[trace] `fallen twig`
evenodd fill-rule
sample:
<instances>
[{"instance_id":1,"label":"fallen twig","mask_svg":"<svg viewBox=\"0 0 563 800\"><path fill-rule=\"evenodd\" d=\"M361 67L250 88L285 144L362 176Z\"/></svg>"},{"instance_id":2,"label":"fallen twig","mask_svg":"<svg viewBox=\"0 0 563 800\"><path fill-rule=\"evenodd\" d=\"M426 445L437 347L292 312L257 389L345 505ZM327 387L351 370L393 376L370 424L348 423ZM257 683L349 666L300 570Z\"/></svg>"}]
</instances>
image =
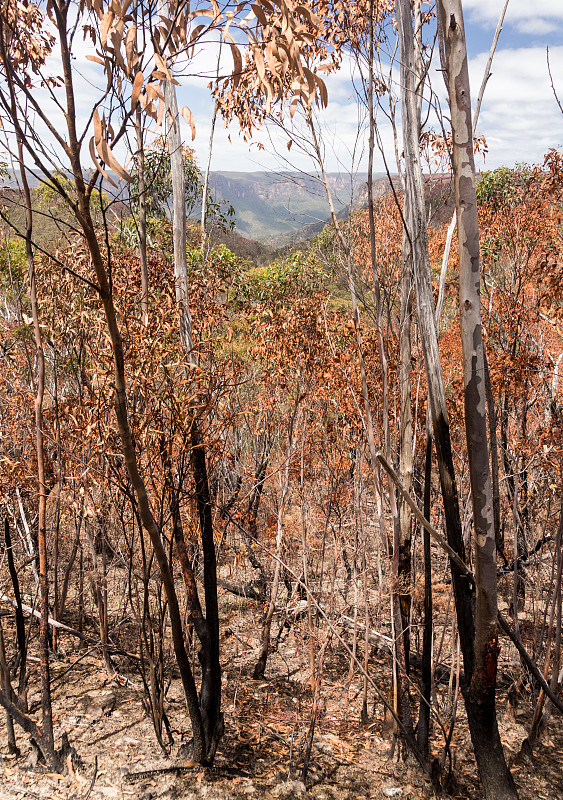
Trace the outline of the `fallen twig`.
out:
<instances>
[{"instance_id":1,"label":"fallen twig","mask_svg":"<svg viewBox=\"0 0 563 800\"><path fill-rule=\"evenodd\" d=\"M95 647L100 645L99 641L80 632L58 621L51 617L47 617L49 626L59 629ZM114 645L108 645L108 652L124 656L133 660L140 661L139 657L133 654L129 653ZM23 611L39 620L41 616L39 611L23 603L21 605ZM17 604L15 600L4 594L0 594L0 601L8 603L15 609L17 609Z\"/></svg>"},{"instance_id":2,"label":"fallen twig","mask_svg":"<svg viewBox=\"0 0 563 800\"><path fill-rule=\"evenodd\" d=\"M144 780L159 775L172 774L181 775L190 774L195 769L200 767L200 764L193 764L181 766L180 765L154 769L130 773L126 773L123 777L124 782L129 783L133 783L140 780Z\"/></svg>"},{"instance_id":3,"label":"fallen twig","mask_svg":"<svg viewBox=\"0 0 563 800\"><path fill-rule=\"evenodd\" d=\"M97 754L95 757L94 770L92 778L88 789L82 800L88 800L93 789L95 781L97 776L98 768L98 759Z\"/></svg>"}]
</instances>

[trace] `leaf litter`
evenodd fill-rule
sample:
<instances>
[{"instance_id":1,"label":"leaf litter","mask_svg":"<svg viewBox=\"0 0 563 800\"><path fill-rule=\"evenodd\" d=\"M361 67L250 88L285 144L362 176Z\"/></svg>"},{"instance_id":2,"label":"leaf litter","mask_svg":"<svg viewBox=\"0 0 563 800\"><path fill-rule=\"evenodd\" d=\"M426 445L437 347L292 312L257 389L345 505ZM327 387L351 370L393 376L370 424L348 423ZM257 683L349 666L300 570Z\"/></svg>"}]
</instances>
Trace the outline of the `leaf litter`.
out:
<instances>
[{"instance_id":1,"label":"leaf litter","mask_svg":"<svg viewBox=\"0 0 563 800\"><path fill-rule=\"evenodd\" d=\"M168 757L159 749L149 715L144 711L142 684L133 670L128 672L125 661L118 663L119 674L111 675L94 653L86 657L70 649L53 663L55 733L58 739L66 732L80 759L67 765L65 775L55 774L36 764L26 736L16 731L22 754L16 759L7 753L4 715L0 723L0 800L98 800L115 798L143 800L237 800L250 797L260 800L306 796L318 800L350 800L395 797L407 800L433 796L418 767L396 749L393 759L381 705L370 706L371 721L367 726L360 723L361 687L358 677L347 687L348 663L336 649L327 655L327 667L317 717L306 785L300 779L310 730L312 702L308 665L299 652L298 641L306 633L295 623L283 652L272 652L266 680L251 680L255 651L238 646L236 637L228 636L223 642L223 707L226 729L213 768L204 769L189 762L190 727L179 681L172 670L166 706L174 741ZM522 800L563 799L563 726L555 714L533 756L515 760L531 720L527 714L502 713L503 696L499 691L499 723L502 738ZM482 796L461 703L452 742L453 776L449 797L479 800ZM255 630L243 616L254 613L248 606L228 626L239 625L241 634ZM372 659L370 668L375 676L388 673L381 653ZM29 696L30 707L40 699L36 689ZM76 660L76 665L59 681L55 680ZM37 675L30 675L30 687L38 687ZM441 744L435 731L434 753Z\"/></svg>"}]
</instances>

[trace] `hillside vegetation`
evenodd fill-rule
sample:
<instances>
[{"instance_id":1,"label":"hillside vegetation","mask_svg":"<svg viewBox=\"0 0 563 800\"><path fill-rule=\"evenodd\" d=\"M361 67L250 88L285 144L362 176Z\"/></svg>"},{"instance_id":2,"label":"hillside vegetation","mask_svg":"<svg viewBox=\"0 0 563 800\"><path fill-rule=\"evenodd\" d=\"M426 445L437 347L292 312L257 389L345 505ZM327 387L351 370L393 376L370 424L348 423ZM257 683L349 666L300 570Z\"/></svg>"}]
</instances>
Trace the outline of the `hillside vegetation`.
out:
<instances>
[{"instance_id":1,"label":"hillside vegetation","mask_svg":"<svg viewBox=\"0 0 563 800\"><path fill-rule=\"evenodd\" d=\"M220 244L202 255L196 237L189 251L190 307L202 366L193 389L180 380L177 313L164 228L150 258L149 326L139 318L138 256L113 231L113 280L121 317L129 321L123 335L131 388L130 417L152 503L162 508L164 525L180 525L198 576L197 495L186 462L186 448L195 408L206 443L217 555L221 646L230 689L226 692L227 742L236 730L252 742L252 765L241 750L218 761L238 765L242 779L266 792L287 774L270 768L271 737L293 729L289 767L295 775L310 758L310 774L325 787L335 741L359 770L349 781L354 797L362 769L354 731L366 730L361 738L383 756L390 718L380 698L389 692L392 622L388 615L388 521L379 512L370 464L363 451L363 425L357 406L363 392L343 256L331 226L298 249L263 267L241 258ZM97 751L78 731L94 720L100 737L123 703L142 709L142 698L164 754L176 751L175 669L170 659L165 607L159 601L161 582L147 553L129 490L112 417L112 358L95 297L77 272L72 248L58 250L62 263L73 263L62 282L50 260L38 255L44 339L49 342L44 406L47 499L47 537L54 590L52 616L69 628L53 629L51 647L59 659L52 675L79 675L86 688L72 695L56 694L57 717L82 759ZM486 323L491 389L496 397L502 529L498 532L501 606L515 620L531 653L554 641L555 628L541 624L553 600L548 579L561 549L558 504L551 501L554 459L560 445L560 389L540 364L557 359L563 345L557 322L558 206L537 204L535 177L518 186L519 173L495 172L480 184ZM34 428L27 421L31 390L26 379L31 346L23 246L7 233L1 262L5 316L2 456L8 529L23 602L34 604L36 515L34 509ZM378 261L384 268L385 339L391 407L397 404L401 216L392 193L376 202ZM453 723L457 689L456 634L451 625L451 584L444 578L444 554L432 547L435 640L439 650L433 669L441 724ZM382 389L369 262L364 261L369 232L367 209L352 216L355 279L365 321L361 337L369 392L377 399ZM455 452L461 477L465 458L455 304L456 276L451 266L446 275L442 359ZM501 685L511 714L505 719L505 739L516 756L536 695L510 643L502 642ZM401 592L411 598L410 680L418 681L422 647L424 569L420 537L412 553L411 581ZM411 359L417 393L411 402L415 430L424 431L426 413L422 354L415 345ZM267 663L255 674L262 629L278 564L283 564L271 619ZM433 225L429 230L436 291L445 239L445 226ZM413 493L422 509L424 453L416 453ZM283 715L264 728L247 727L259 706ZM440 527L439 486L433 478L430 487L432 525ZM15 616L5 620L8 658L16 658ZM512 192L498 209L496 181L511 180ZM126 764L128 769L147 769L155 759L148 753ZM512 540L518 534L519 582L514 583ZM261 695L268 684L247 683L252 674L277 688L272 700ZM465 797L473 796L471 767L463 767ZM397 442L398 420L390 418L390 441ZM26 668L33 701L35 666ZM113 706L98 716L98 697ZM284 707L283 691L300 705ZM117 772L108 772L109 787L120 781ZM420 791L414 775L408 777L414 796ZM440 727L432 733L434 746L440 748ZM550 793L549 772L538 778ZM512 319L510 337L502 320Z\"/></svg>"},{"instance_id":2,"label":"hillside vegetation","mask_svg":"<svg viewBox=\"0 0 563 800\"><path fill-rule=\"evenodd\" d=\"M301 173L233 172L211 172L210 185L216 196L231 203L235 209L237 230L242 236L265 243L275 248L288 243L294 235L304 239L301 229L313 225L324 225L330 216L325 187L320 177L307 176ZM365 181L365 175L358 174L353 180L347 175L329 173L327 177L334 196L335 209L339 213L348 207L352 193L362 193L362 185ZM353 195L353 202L356 207L358 200Z\"/></svg>"},{"instance_id":3,"label":"hillside vegetation","mask_svg":"<svg viewBox=\"0 0 563 800\"><path fill-rule=\"evenodd\" d=\"M563 152L550 148L539 163L476 172L474 154L487 148L473 118L461 0L438 0L431 13L420 2L311 4L280 0L211 8L169 1L154 7L114 0L52 0L43 8L24 0L0 6L0 119L7 162L0 163L0 506L0 797L60 800L313 797L317 800L450 797L477 800L544 800L561 796L563 555ZM258 126L277 123L291 148L307 153L323 183L302 176L223 175L225 191L210 188L183 134L197 136L196 115L175 94L182 75L200 74L196 52L221 41L229 66L218 57L211 86L215 111L250 139ZM325 77L352 63L359 125L352 161L365 144L369 169L365 184L326 174L321 109L329 103ZM295 236L288 214L319 217L302 242L261 243L240 234L260 227ZM378 152L389 165L380 126L383 120L396 163L390 177L372 175ZM438 116L433 47L438 47L449 100Z\"/></svg>"}]
</instances>

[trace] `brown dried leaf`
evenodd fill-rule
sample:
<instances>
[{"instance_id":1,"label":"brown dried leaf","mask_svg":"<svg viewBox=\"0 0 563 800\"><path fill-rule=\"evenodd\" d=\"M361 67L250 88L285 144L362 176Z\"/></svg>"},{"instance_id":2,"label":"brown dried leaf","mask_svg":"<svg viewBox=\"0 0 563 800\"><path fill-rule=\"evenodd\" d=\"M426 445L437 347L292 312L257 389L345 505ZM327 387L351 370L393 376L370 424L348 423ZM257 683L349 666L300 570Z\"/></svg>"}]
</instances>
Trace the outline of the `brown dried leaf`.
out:
<instances>
[{"instance_id":1,"label":"brown dried leaf","mask_svg":"<svg viewBox=\"0 0 563 800\"><path fill-rule=\"evenodd\" d=\"M229 42L233 58L234 67L233 78L233 82L235 86L237 85L240 80L241 75L243 70L242 59L240 52L236 44L232 42Z\"/></svg>"},{"instance_id":2,"label":"brown dried leaf","mask_svg":"<svg viewBox=\"0 0 563 800\"><path fill-rule=\"evenodd\" d=\"M100 140L101 141L103 134L103 129L98 110L95 107L93 114L94 134L95 136L96 146Z\"/></svg>"},{"instance_id":3,"label":"brown dried leaf","mask_svg":"<svg viewBox=\"0 0 563 800\"><path fill-rule=\"evenodd\" d=\"M131 101L131 110L133 111L138 101L139 97L144 81L144 77L142 71L138 71L136 75L133 83Z\"/></svg>"},{"instance_id":4,"label":"brown dried leaf","mask_svg":"<svg viewBox=\"0 0 563 800\"><path fill-rule=\"evenodd\" d=\"M165 62L159 54L155 51L154 56L155 62L159 71L164 74L166 80L173 81L172 75L170 73Z\"/></svg>"},{"instance_id":5,"label":"brown dried leaf","mask_svg":"<svg viewBox=\"0 0 563 800\"><path fill-rule=\"evenodd\" d=\"M320 96L321 104L324 107L326 107L328 103L328 94L325 82L318 76L316 76L316 81Z\"/></svg>"},{"instance_id":6,"label":"brown dried leaf","mask_svg":"<svg viewBox=\"0 0 563 800\"><path fill-rule=\"evenodd\" d=\"M164 100L164 96L162 90L158 84L152 81L147 84L145 88L148 98L152 100L156 98L161 99L159 100Z\"/></svg>"},{"instance_id":7,"label":"brown dried leaf","mask_svg":"<svg viewBox=\"0 0 563 800\"><path fill-rule=\"evenodd\" d=\"M201 33L206 27L206 25L205 24L201 24L196 27L192 32L190 36L190 43L193 43Z\"/></svg>"},{"instance_id":8,"label":"brown dried leaf","mask_svg":"<svg viewBox=\"0 0 563 800\"><path fill-rule=\"evenodd\" d=\"M153 101L148 101L144 94L140 94L140 100L146 114L156 121L157 119L157 109Z\"/></svg>"},{"instance_id":9,"label":"brown dried leaf","mask_svg":"<svg viewBox=\"0 0 563 800\"><path fill-rule=\"evenodd\" d=\"M102 19L104 14L103 7L103 0L92 0L92 8L97 15L99 19Z\"/></svg>"},{"instance_id":10,"label":"brown dried leaf","mask_svg":"<svg viewBox=\"0 0 563 800\"><path fill-rule=\"evenodd\" d=\"M257 3L251 6L252 10L260 23L264 28L268 24L266 15L262 7Z\"/></svg>"},{"instance_id":11,"label":"brown dried leaf","mask_svg":"<svg viewBox=\"0 0 563 800\"><path fill-rule=\"evenodd\" d=\"M136 27L134 24L127 32L125 39L125 45L128 68L131 70L135 67L138 62L138 55L136 51Z\"/></svg>"},{"instance_id":12,"label":"brown dried leaf","mask_svg":"<svg viewBox=\"0 0 563 800\"><path fill-rule=\"evenodd\" d=\"M183 12L178 15L177 22L177 27L179 38L182 44L186 46L187 40L186 30L187 26L187 21L184 12Z\"/></svg>"},{"instance_id":13,"label":"brown dried leaf","mask_svg":"<svg viewBox=\"0 0 563 800\"><path fill-rule=\"evenodd\" d=\"M121 178L129 182L133 182L131 176L126 172L116 159L107 142L103 137L102 126L97 109L95 109L93 116L95 136L95 143L96 149L101 159Z\"/></svg>"},{"instance_id":14,"label":"brown dried leaf","mask_svg":"<svg viewBox=\"0 0 563 800\"><path fill-rule=\"evenodd\" d=\"M89 144L89 148L91 157L97 169L104 178L112 185L117 189L117 186L100 164L96 157L94 138L95 137L91 137Z\"/></svg>"},{"instance_id":15,"label":"brown dried leaf","mask_svg":"<svg viewBox=\"0 0 563 800\"><path fill-rule=\"evenodd\" d=\"M253 51L254 60L259 77L262 83L266 83L266 74L264 60L261 52L257 46Z\"/></svg>"},{"instance_id":16,"label":"brown dried leaf","mask_svg":"<svg viewBox=\"0 0 563 800\"><path fill-rule=\"evenodd\" d=\"M107 40L108 34L115 17L114 11L110 10L104 14L101 27L101 43L103 47L107 47Z\"/></svg>"},{"instance_id":17,"label":"brown dried leaf","mask_svg":"<svg viewBox=\"0 0 563 800\"><path fill-rule=\"evenodd\" d=\"M158 127L161 125L164 112L165 108L165 104L164 100L159 98L158 105L158 114L156 118L156 126Z\"/></svg>"},{"instance_id":18,"label":"brown dried leaf","mask_svg":"<svg viewBox=\"0 0 563 800\"><path fill-rule=\"evenodd\" d=\"M311 26L318 28L321 24L321 20L311 9L306 6L302 5L298 5L295 9L295 13L301 14L302 16L306 17Z\"/></svg>"},{"instance_id":19,"label":"brown dried leaf","mask_svg":"<svg viewBox=\"0 0 563 800\"><path fill-rule=\"evenodd\" d=\"M187 122L191 129L192 135L192 141L194 140L196 135L196 131L194 119L191 111L186 105L181 109L181 113L185 121Z\"/></svg>"}]
</instances>

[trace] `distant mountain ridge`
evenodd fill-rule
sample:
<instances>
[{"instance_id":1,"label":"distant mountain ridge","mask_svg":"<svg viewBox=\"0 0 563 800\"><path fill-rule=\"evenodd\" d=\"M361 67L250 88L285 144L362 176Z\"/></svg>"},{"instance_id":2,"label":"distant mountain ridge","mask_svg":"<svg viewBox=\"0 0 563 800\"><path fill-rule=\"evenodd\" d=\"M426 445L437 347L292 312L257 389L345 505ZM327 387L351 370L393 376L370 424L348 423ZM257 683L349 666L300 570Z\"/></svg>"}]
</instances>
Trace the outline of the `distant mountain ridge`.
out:
<instances>
[{"instance_id":1,"label":"distant mountain ridge","mask_svg":"<svg viewBox=\"0 0 563 800\"><path fill-rule=\"evenodd\" d=\"M330 212L324 184L321 177L298 172L256 172L212 171L210 175L210 188L216 200L223 200L235 208L236 235L229 240L238 252L246 240L254 258L262 257L266 252L294 245L320 233L330 220ZM336 213L340 219L345 219L350 213L368 206L367 173L357 173L352 179L349 174L327 173L328 180ZM431 224L437 224L450 219L453 205L448 198L452 189L450 173L424 175L427 203L432 196ZM400 176L375 173L373 184L373 202L392 191L401 192ZM128 188L116 177L117 188L102 179L102 187L117 204L114 208L126 216L128 207L125 199ZM37 187L40 182L32 172L28 171L28 181L31 188ZM11 176L7 186L18 192L18 176ZM199 219L199 208L193 218Z\"/></svg>"},{"instance_id":2,"label":"distant mountain ridge","mask_svg":"<svg viewBox=\"0 0 563 800\"><path fill-rule=\"evenodd\" d=\"M321 178L300 173L253 172L249 173L223 171L210 173L210 187L216 199L221 199L233 205L236 216L236 229L242 236L272 245L311 225L324 226L330 215L325 188ZM359 173L351 180L349 175L329 173L328 178L336 212L341 212L349 206L351 196L358 192L366 179L365 173Z\"/></svg>"}]
</instances>

